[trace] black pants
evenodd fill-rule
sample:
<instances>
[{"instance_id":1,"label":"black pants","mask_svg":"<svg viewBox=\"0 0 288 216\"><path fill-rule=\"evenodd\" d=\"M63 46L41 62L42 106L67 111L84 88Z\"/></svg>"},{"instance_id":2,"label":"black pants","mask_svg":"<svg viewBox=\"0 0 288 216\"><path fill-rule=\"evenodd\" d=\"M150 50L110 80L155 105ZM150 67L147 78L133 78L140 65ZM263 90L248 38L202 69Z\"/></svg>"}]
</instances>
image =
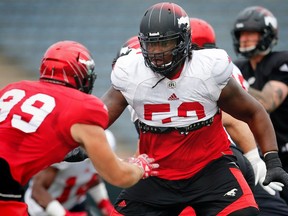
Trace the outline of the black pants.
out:
<instances>
[{"instance_id":1,"label":"black pants","mask_svg":"<svg viewBox=\"0 0 288 216\"><path fill-rule=\"evenodd\" d=\"M0 200L5 200L10 201L8 200L15 201L23 201L24 188L16 181L13 178L11 174L9 164L4 159L0 158Z\"/></svg>"},{"instance_id":2,"label":"black pants","mask_svg":"<svg viewBox=\"0 0 288 216\"><path fill-rule=\"evenodd\" d=\"M222 157L210 163L202 170L190 179L179 180L173 181L152 177L142 180L133 187L123 190L119 196L114 206L118 212L126 216L135 215L142 216L146 215L153 216L177 216L185 207L190 206L195 210L197 216L214 216L218 215L241 216L250 216L259 214L258 209L251 190L243 176L236 162L236 156L222 156Z\"/></svg>"}]
</instances>

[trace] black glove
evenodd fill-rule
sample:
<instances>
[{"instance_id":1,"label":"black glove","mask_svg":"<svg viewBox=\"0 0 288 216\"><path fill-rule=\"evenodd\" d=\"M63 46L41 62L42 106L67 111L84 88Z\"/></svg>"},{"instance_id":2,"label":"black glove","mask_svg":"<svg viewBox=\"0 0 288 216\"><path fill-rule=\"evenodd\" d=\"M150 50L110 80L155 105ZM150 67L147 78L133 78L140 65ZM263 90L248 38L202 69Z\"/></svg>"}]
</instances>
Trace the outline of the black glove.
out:
<instances>
[{"instance_id":1,"label":"black glove","mask_svg":"<svg viewBox=\"0 0 288 216\"><path fill-rule=\"evenodd\" d=\"M76 148L71 151L65 156L64 161L69 162L79 162L84 160L88 157L85 150L83 148L79 147Z\"/></svg>"},{"instance_id":2,"label":"black glove","mask_svg":"<svg viewBox=\"0 0 288 216\"><path fill-rule=\"evenodd\" d=\"M283 170L282 165L282 164L278 155L278 152L270 152L264 156L264 160L266 164L267 172L263 185L267 186L270 182L274 181L283 183L287 188L288 184L288 173Z\"/></svg>"}]
</instances>

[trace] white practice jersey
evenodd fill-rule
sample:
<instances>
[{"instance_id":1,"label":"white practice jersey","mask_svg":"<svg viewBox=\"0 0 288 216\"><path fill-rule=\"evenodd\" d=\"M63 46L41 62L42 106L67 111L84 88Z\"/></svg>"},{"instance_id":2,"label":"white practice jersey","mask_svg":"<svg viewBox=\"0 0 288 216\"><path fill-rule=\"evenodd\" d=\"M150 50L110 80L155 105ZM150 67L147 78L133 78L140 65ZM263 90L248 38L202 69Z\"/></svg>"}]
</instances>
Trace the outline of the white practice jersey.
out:
<instances>
[{"instance_id":1,"label":"white practice jersey","mask_svg":"<svg viewBox=\"0 0 288 216\"><path fill-rule=\"evenodd\" d=\"M218 112L217 101L220 95L221 91L226 85L232 75L233 65L229 57L225 51L220 49L201 50L193 51L192 61L186 60L184 67L179 77L172 80L166 78L162 79L164 77L154 72L145 65L142 53L123 56L117 60L111 75L112 84L116 90L120 90L128 102L133 108L140 121L152 126L181 127L187 126L193 123L209 119ZM160 80L160 83L156 84Z\"/></svg>"},{"instance_id":2,"label":"white practice jersey","mask_svg":"<svg viewBox=\"0 0 288 216\"><path fill-rule=\"evenodd\" d=\"M96 172L90 160L88 159L81 162L75 162L71 163L67 162L63 162L52 165L59 170L53 183L48 190L48 191L54 199L56 199L63 205L65 209L70 209L76 205L82 203L86 199L86 195L87 191L95 181L98 177L96 176ZM41 215L46 215L42 208L31 198L31 188L30 186L25 194L25 202L28 204L29 212L32 216ZM29 183L33 185L33 181Z\"/></svg>"},{"instance_id":3,"label":"white practice jersey","mask_svg":"<svg viewBox=\"0 0 288 216\"><path fill-rule=\"evenodd\" d=\"M85 160L80 162L64 162L54 164L51 166L59 170L52 184L49 188L48 191L54 199L56 199L63 205L65 209L71 209L76 205L82 203L86 198L86 193L91 187L98 179L97 173L90 159ZM24 198L28 206L28 211L31 216L48 216L47 214L41 206L39 206L31 196L31 188L33 184L33 180L30 182ZM106 135L109 143L113 151L116 147L115 138L112 132L108 130L105 130Z\"/></svg>"},{"instance_id":4,"label":"white practice jersey","mask_svg":"<svg viewBox=\"0 0 288 216\"><path fill-rule=\"evenodd\" d=\"M248 91L249 85L249 84L244 78L239 68L234 64L233 65L233 69L232 76L237 82L244 90Z\"/></svg>"}]
</instances>

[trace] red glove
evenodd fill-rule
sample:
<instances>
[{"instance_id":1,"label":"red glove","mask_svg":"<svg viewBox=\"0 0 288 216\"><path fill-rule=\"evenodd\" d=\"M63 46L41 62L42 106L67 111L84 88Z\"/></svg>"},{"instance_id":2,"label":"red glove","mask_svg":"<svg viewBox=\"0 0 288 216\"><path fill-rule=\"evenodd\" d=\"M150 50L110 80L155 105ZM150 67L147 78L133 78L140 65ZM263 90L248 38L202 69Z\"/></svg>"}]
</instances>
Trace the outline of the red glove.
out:
<instances>
[{"instance_id":1,"label":"red glove","mask_svg":"<svg viewBox=\"0 0 288 216\"><path fill-rule=\"evenodd\" d=\"M150 176L156 176L158 175L158 171L153 170L159 167L159 164L155 163L154 162L153 164L154 160L153 158L149 158L147 154L141 154L136 158L132 157L128 158L128 162L136 165L143 170L143 179L148 178Z\"/></svg>"},{"instance_id":2,"label":"red glove","mask_svg":"<svg viewBox=\"0 0 288 216\"><path fill-rule=\"evenodd\" d=\"M84 211L80 212L71 212L65 209L65 214L66 212L65 216L87 216L89 215L85 212Z\"/></svg>"},{"instance_id":3,"label":"red glove","mask_svg":"<svg viewBox=\"0 0 288 216\"><path fill-rule=\"evenodd\" d=\"M104 200L101 200L97 206L99 210L100 210L103 215L104 216L109 216L113 210L114 208L110 201L106 199L102 199Z\"/></svg>"}]
</instances>

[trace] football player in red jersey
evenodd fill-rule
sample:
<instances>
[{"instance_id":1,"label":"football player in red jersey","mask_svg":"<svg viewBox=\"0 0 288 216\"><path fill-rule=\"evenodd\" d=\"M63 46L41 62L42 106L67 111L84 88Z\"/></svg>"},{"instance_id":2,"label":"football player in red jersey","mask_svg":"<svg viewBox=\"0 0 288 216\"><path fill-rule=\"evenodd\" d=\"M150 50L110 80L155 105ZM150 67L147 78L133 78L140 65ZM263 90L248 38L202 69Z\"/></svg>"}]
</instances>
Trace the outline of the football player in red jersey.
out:
<instances>
[{"instance_id":1,"label":"football player in red jersey","mask_svg":"<svg viewBox=\"0 0 288 216\"><path fill-rule=\"evenodd\" d=\"M212 49L192 50L190 38L191 34L189 17L181 7L173 3L164 2L153 5L145 12L140 25L139 39L141 46L142 54L121 56L116 62L111 73L112 86L102 97L109 110L109 124L113 123L121 114L128 104L134 109L139 120L140 134L139 153L150 153L161 166L158 170L159 176L140 181L132 187L122 191L114 206L116 210L113 215L178 215L187 204L193 206L198 215L257 215L259 211L250 188L241 173L230 148L230 143L222 125L220 109L248 123L251 130L265 155L265 160L267 167L266 184L278 180L288 185L288 175L282 168L279 162L277 145L271 121L262 106L241 88L232 77L233 64L225 51L220 49Z\"/></svg>"},{"instance_id":2,"label":"football player in red jersey","mask_svg":"<svg viewBox=\"0 0 288 216\"><path fill-rule=\"evenodd\" d=\"M119 159L110 148L104 131L108 124L108 115L106 107L101 100L90 94L96 77L94 70L94 61L88 49L80 43L72 41L61 41L50 46L44 55L41 64L39 81L22 81L10 84L0 90L0 165L1 169L0 178L0 213L5 216L28 215L26 203L21 202L23 194L23 187L34 174L54 163L62 161L67 153L80 145L84 148L98 172L107 182L120 187L130 187L141 179L158 173L154 169L159 165L153 163L153 159L144 154L136 158L130 158L126 161ZM57 204L53 207L57 209Z\"/></svg>"}]
</instances>

